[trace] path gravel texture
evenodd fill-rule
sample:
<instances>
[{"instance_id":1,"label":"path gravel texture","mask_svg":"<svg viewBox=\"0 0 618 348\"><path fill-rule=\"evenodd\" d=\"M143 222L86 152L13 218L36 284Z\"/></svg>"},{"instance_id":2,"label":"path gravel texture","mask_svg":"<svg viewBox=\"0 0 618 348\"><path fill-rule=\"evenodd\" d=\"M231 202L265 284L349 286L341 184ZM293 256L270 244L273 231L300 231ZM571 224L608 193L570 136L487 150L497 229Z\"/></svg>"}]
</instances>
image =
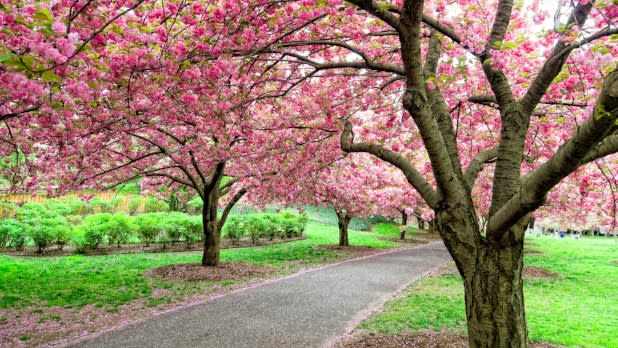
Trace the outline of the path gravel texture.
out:
<instances>
[{"instance_id":1,"label":"path gravel texture","mask_svg":"<svg viewBox=\"0 0 618 348\"><path fill-rule=\"evenodd\" d=\"M203 303L154 317L116 331L108 332L88 340L77 343L74 347L210 347L214 348L225 347L324 347L355 326L358 322L408 284L451 259L441 241L410 249L405 249L359 260L342 263L286 278L257 287L234 293Z\"/></svg>"}]
</instances>

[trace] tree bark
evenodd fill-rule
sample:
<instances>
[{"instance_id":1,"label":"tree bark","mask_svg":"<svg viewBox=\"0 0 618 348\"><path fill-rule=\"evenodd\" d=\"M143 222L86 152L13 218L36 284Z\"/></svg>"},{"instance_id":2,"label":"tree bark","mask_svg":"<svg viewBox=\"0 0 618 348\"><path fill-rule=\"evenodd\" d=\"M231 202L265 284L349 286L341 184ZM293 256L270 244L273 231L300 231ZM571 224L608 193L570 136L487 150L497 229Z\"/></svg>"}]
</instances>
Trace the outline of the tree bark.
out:
<instances>
[{"instance_id":1,"label":"tree bark","mask_svg":"<svg viewBox=\"0 0 618 348\"><path fill-rule=\"evenodd\" d=\"M341 211L335 210L338 218L339 236L339 246L349 246L348 229L349 223L352 217L345 211Z\"/></svg>"},{"instance_id":2,"label":"tree bark","mask_svg":"<svg viewBox=\"0 0 618 348\"><path fill-rule=\"evenodd\" d=\"M400 232L400 240L404 240L407 229L407 224L408 216L406 212L405 211L401 211L402 226Z\"/></svg>"},{"instance_id":3,"label":"tree bark","mask_svg":"<svg viewBox=\"0 0 618 348\"><path fill-rule=\"evenodd\" d=\"M204 247L202 261L202 266L218 266L220 262L220 232L217 219L217 209L218 199L215 199L211 194L205 199L202 214L202 218L204 234Z\"/></svg>"},{"instance_id":4,"label":"tree bark","mask_svg":"<svg viewBox=\"0 0 618 348\"><path fill-rule=\"evenodd\" d=\"M477 260L477 265L464 265L466 276L464 280L466 311L468 326L469 343L470 347L528 347L527 329L525 315L523 289L523 284L521 276L523 264L522 244L502 249L492 248L484 248Z\"/></svg>"},{"instance_id":5,"label":"tree bark","mask_svg":"<svg viewBox=\"0 0 618 348\"><path fill-rule=\"evenodd\" d=\"M464 284L469 343L470 348L509 347L528 348L528 341L524 302L522 277L523 261L523 239L510 239L507 246L494 244L481 236L474 212L471 208L459 209L455 206L449 206L437 214L431 223L440 234L456 264ZM510 231L509 236L523 236L523 230L529 221L525 219L510 228L519 230Z\"/></svg>"}]
</instances>

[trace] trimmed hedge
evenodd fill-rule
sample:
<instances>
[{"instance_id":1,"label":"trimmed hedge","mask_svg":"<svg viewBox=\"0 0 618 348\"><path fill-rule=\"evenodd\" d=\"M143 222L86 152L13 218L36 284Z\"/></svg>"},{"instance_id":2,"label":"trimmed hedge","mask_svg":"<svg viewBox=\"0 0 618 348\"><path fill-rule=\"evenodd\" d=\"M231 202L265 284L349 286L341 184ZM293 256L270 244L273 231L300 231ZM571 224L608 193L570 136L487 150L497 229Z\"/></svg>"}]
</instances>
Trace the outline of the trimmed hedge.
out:
<instances>
[{"instance_id":1,"label":"trimmed hedge","mask_svg":"<svg viewBox=\"0 0 618 348\"><path fill-rule=\"evenodd\" d=\"M223 229L223 234L235 243L239 241L242 237L247 236L251 239L252 244L257 244L260 238L267 238L271 240L275 238L290 238L302 236L305 230L308 219L306 215L297 215L290 212L283 212L279 214L269 213L257 213L245 215L234 215L229 217Z\"/></svg>"}]
</instances>

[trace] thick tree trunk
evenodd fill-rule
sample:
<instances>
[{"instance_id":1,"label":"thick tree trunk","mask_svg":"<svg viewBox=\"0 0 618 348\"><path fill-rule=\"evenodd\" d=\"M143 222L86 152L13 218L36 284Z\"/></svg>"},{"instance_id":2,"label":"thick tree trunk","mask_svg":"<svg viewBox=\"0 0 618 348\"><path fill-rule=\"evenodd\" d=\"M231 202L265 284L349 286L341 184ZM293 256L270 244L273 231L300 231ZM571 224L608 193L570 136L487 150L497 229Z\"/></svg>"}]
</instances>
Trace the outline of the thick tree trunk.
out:
<instances>
[{"instance_id":1,"label":"thick tree trunk","mask_svg":"<svg viewBox=\"0 0 618 348\"><path fill-rule=\"evenodd\" d=\"M204 234L204 248L202 260L202 266L218 266L220 261L220 232L218 227L217 214L217 201L211 198L214 197L209 197L205 200L202 213L202 217Z\"/></svg>"},{"instance_id":2,"label":"thick tree trunk","mask_svg":"<svg viewBox=\"0 0 618 348\"><path fill-rule=\"evenodd\" d=\"M466 266L464 281L466 309L470 347L528 347L527 330L524 305L523 284L521 276L523 264L521 246L514 246L497 251L493 248L484 251L478 260L477 264L472 267Z\"/></svg>"},{"instance_id":3,"label":"thick tree trunk","mask_svg":"<svg viewBox=\"0 0 618 348\"><path fill-rule=\"evenodd\" d=\"M474 210L463 205L451 205L447 204L436 212L436 217L430 222L439 233L454 260L463 279L469 342L471 348L507 347L528 348L528 340L525 316L522 275L523 263L523 237L527 219L521 221L506 232L501 246L489 241L481 235Z\"/></svg>"},{"instance_id":4,"label":"thick tree trunk","mask_svg":"<svg viewBox=\"0 0 618 348\"><path fill-rule=\"evenodd\" d=\"M338 218L339 236L339 246L349 246L348 232L348 228L351 217L352 216L348 215L346 211L339 211L335 210Z\"/></svg>"}]
</instances>

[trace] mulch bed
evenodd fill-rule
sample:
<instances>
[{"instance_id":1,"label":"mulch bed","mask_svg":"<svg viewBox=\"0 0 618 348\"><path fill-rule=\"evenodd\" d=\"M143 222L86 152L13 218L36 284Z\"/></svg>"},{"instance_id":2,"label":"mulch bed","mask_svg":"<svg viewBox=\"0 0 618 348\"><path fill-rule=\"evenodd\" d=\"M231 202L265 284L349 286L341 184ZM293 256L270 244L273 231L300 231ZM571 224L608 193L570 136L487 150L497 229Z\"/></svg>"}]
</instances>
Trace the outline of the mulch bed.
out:
<instances>
[{"instance_id":1,"label":"mulch bed","mask_svg":"<svg viewBox=\"0 0 618 348\"><path fill-rule=\"evenodd\" d=\"M146 276L168 280L177 280L193 282L198 281L215 281L259 276L263 276L279 272L279 270L271 267L239 263L223 263L219 266L215 267L207 267L197 264L187 264L171 265L149 270L145 274Z\"/></svg>"},{"instance_id":2,"label":"mulch bed","mask_svg":"<svg viewBox=\"0 0 618 348\"><path fill-rule=\"evenodd\" d=\"M114 245L100 245L97 249L84 251L83 255L103 255L118 254L141 253L181 252L202 250L202 245L200 241L196 241L190 246L183 242L171 243L152 243L148 246L141 244L124 244L119 248ZM0 253L12 256L32 256L36 257L49 256L65 256L77 254L75 248L70 246L66 246L61 250L54 247L45 250L42 254L37 253L35 247L30 247L26 248L22 251L17 251L12 248L0 248ZM306 235L300 237L270 240L268 239L260 239L256 244L252 244L250 239L246 239L233 243L227 239L221 239L221 249L250 247L282 243L306 239Z\"/></svg>"},{"instance_id":3,"label":"mulch bed","mask_svg":"<svg viewBox=\"0 0 618 348\"><path fill-rule=\"evenodd\" d=\"M373 255L385 251L384 249L379 249L370 247L360 246L350 246L328 245L321 245L314 247L321 250L329 250L341 252L348 254L347 256L359 257Z\"/></svg>"},{"instance_id":4,"label":"mulch bed","mask_svg":"<svg viewBox=\"0 0 618 348\"><path fill-rule=\"evenodd\" d=\"M532 266L524 266L523 273L523 278L526 279L537 279L558 278L559 274L540 267Z\"/></svg>"},{"instance_id":5,"label":"mulch bed","mask_svg":"<svg viewBox=\"0 0 618 348\"><path fill-rule=\"evenodd\" d=\"M427 330L423 330L412 334L405 334L400 336L380 334L366 336L341 343L338 347L349 348L397 348L412 347L435 348L464 348L468 347L468 340L467 336L447 330L436 332ZM560 348L561 346L544 343L531 342L531 347L540 348Z\"/></svg>"},{"instance_id":6,"label":"mulch bed","mask_svg":"<svg viewBox=\"0 0 618 348\"><path fill-rule=\"evenodd\" d=\"M553 272L543 268L534 266L524 266L523 271L522 277L525 279L554 279L560 277L559 273ZM432 273L430 277L438 277L444 275L459 275L456 266L452 262L447 265Z\"/></svg>"},{"instance_id":7,"label":"mulch bed","mask_svg":"<svg viewBox=\"0 0 618 348\"><path fill-rule=\"evenodd\" d=\"M410 239L406 239L402 240L398 238L392 238L380 237L377 239L388 241L400 243L407 243L422 244L426 244L430 242L426 240Z\"/></svg>"}]
</instances>

